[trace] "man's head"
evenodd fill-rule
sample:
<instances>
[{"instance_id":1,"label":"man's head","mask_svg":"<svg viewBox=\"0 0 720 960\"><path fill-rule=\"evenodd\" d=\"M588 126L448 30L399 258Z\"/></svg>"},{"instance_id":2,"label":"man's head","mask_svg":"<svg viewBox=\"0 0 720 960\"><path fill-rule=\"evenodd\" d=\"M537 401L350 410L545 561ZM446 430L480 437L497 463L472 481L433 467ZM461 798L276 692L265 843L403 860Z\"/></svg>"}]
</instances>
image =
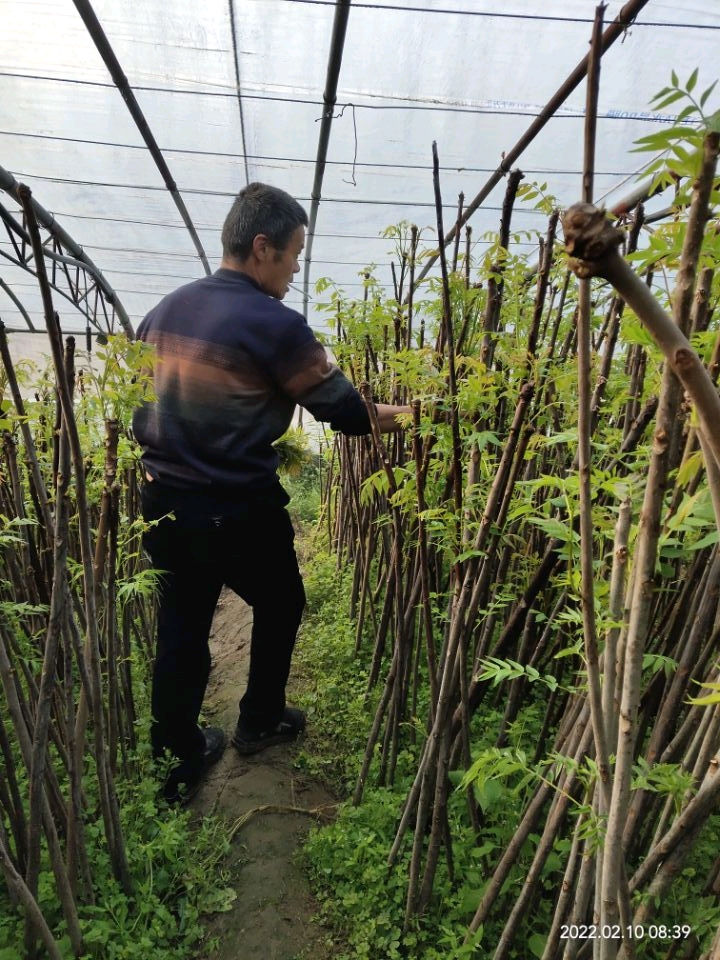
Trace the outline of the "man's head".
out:
<instances>
[{"instance_id":1,"label":"man's head","mask_svg":"<svg viewBox=\"0 0 720 960\"><path fill-rule=\"evenodd\" d=\"M298 257L303 248L308 217L305 211L297 201L284 191L262 183L251 183L239 193L226 219L222 230L223 266L245 272L254 279L266 293L280 300L285 296L294 273L299 271Z\"/></svg>"}]
</instances>

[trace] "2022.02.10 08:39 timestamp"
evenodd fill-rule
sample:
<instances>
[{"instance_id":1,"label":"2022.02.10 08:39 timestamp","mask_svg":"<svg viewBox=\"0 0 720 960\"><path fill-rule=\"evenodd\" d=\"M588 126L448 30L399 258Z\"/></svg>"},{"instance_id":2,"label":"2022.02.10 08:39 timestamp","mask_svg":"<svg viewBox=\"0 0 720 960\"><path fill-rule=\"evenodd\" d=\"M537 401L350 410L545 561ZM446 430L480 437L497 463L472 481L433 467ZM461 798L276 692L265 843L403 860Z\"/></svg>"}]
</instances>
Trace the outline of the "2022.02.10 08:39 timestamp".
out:
<instances>
[{"instance_id":1,"label":"2022.02.10 08:39 timestamp","mask_svg":"<svg viewBox=\"0 0 720 960\"><path fill-rule=\"evenodd\" d=\"M618 924L607 925L587 924L564 924L561 928L560 939L579 940L614 939L652 940L667 941L687 939L692 932L691 926L686 924L675 924L671 925L657 924L636 924L625 926Z\"/></svg>"}]
</instances>

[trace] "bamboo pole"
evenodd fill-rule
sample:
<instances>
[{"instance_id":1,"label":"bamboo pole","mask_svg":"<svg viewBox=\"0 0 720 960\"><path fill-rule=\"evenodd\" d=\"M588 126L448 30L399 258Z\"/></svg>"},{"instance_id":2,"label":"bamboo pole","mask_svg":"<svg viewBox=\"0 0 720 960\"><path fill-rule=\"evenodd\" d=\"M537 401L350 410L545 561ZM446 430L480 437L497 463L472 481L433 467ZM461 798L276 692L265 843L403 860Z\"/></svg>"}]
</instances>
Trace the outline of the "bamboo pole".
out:
<instances>
[{"instance_id":1,"label":"bamboo pole","mask_svg":"<svg viewBox=\"0 0 720 960\"><path fill-rule=\"evenodd\" d=\"M130 894L132 886L114 789L108 764L104 734L100 657L90 524L87 504L83 457L64 365L60 329L52 304L50 289L46 276L40 236L31 202L31 192L27 186L19 184L18 194L24 210L36 261L36 267L55 368L59 393L75 475L83 575L87 638L91 685L89 692L95 728L94 742L102 812L113 871L126 893Z\"/></svg>"},{"instance_id":2,"label":"bamboo pole","mask_svg":"<svg viewBox=\"0 0 720 960\"><path fill-rule=\"evenodd\" d=\"M451 305L447 264L445 254L445 247L441 245L440 250L443 313L442 338L446 346L448 367L448 388L453 446L451 470L455 509L459 519L462 509L462 459L457 400L457 379L455 349L455 338ZM439 175L439 161L436 141L432 143L433 166L433 179L438 237L443 237L443 219Z\"/></svg>"},{"instance_id":3,"label":"bamboo pole","mask_svg":"<svg viewBox=\"0 0 720 960\"><path fill-rule=\"evenodd\" d=\"M55 522L53 536L54 549L53 566L54 571L45 643L45 648L34 728L30 771L28 828L29 844L26 882L32 897L37 897L40 866L40 827L51 709L55 688L62 622L67 612L67 592L66 585L70 512L68 494L70 479L70 462L66 428L64 423L59 440L60 459L55 500Z\"/></svg>"},{"instance_id":4,"label":"bamboo pole","mask_svg":"<svg viewBox=\"0 0 720 960\"><path fill-rule=\"evenodd\" d=\"M591 442L592 419L591 402L591 325L590 278L580 280L578 319L578 459L580 514L579 519L581 586L581 603L589 699L602 801L601 813L606 812L610 794L610 771L599 663L599 649L595 619L593 494L591 478L592 463ZM592 200L600 65L600 42L605 6L601 4L596 9L588 66L585 137L585 155L583 173L583 198L588 203Z\"/></svg>"},{"instance_id":5,"label":"bamboo pole","mask_svg":"<svg viewBox=\"0 0 720 960\"><path fill-rule=\"evenodd\" d=\"M11 859L1 836L0 837L0 866L5 876L9 888L22 906L32 928L44 945L50 960L63 960L63 956L57 943L43 915L36 898L31 892L16 868Z\"/></svg>"}]
</instances>

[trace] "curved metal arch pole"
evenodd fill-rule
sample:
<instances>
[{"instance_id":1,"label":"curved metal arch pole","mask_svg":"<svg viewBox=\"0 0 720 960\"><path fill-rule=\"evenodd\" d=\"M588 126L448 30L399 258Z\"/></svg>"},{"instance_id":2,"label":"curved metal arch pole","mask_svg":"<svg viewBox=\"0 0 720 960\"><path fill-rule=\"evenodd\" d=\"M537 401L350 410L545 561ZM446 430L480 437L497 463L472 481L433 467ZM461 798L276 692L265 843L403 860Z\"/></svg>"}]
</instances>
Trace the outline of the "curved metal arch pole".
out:
<instances>
[{"instance_id":1,"label":"curved metal arch pole","mask_svg":"<svg viewBox=\"0 0 720 960\"><path fill-rule=\"evenodd\" d=\"M234 0L228 0L234 64L240 125L246 185L250 182L247 152L245 124L240 79L240 64L238 47L234 6Z\"/></svg>"},{"instance_id":2,"label":"curved metal arch pole","mask_svg":"<svg viewBox=\"0 0 720 960\"><path fill-rule=\"evenodd\" d=\"M28 327L29 332L34 333L42 332L34 326L28 313L19 299L14 293L7 283L0 276L0 288L4 291L23 317Z\"/></svg>"},{"instance_id":3,"label":"curved metal arch pole","mask_svg":"<svg viewBox=\"0 0 720 960\"><path fill-rule=\"evenodd\" d=\"M134 338L134 331L128 315L117 294L96 265L77 242L57 223L55 216L46 210L32 197L30 201L36 218L45 230L72 255L93 278L102 292L105 299L112 307L124 331L130 338ZM10 173L0 166L0 188L6 192L19 202L18 183ZM6 212L8 217L13 221L13 228L22 234L29 246L30 236L11 215ZM55 255L53 251L46 251L45 255L52 259ZM0 206L0 212L4 209Z\"/></svg>"},{"instance_id":4,"label":"curved metal arch pole","mask_svg":"<svg viewBox=\"0 0 720 960\"><path fill-rule=\"evenodd\" d=\"M311 194L311 205L304 257L303 296L303 313L307 316L309 300L309 282L314 235L327 156L331 128L337 97L337 88L345 40L351 0L336 0L335 12L323 102L323 109L316 162L314 181Z\"/></svg>"},{"instance_id":5,"label":"curved metal arch pole","mask_svg":"<svg viewBox=\"0 0 720 960\"><path fill-rule=\"evenodd\" d=\"M490 177L477 195L466 208L462 216L441 241L445 247L454 239L456 231L461 229L490 193L565 101L587 75L590 55L588 53L575 68L570 75L555 93L518 141L504 156L501 164ZM630 25L649 0L630 0L622 8L615 19L603 32L599 47L599 55L602 56ZM415 280L415 286L424 279L439 257L439 252L429 258Z\"/></svg>"},{"instance_id":6,"label":"curved metal arch pole","mask_svg":"<svg viewBox=\"0 0 720 960\"><path fill-rule=\"evenodd\" d=\"M72 0L80 15L118 90L123 98L177 208L190 235L207 275L212 272L204 249L191 218L163 155L153 135L122 68L89 0Z\"/></svg>"},{"instance_id":7,"label":"curved metal arch pole","mask_svg":"<svg viewBox=\"0 0 720 960\"><path fill-rule=\"evenodd\" d=\"M88 306L84 306L83 303L89 303L89 295L94 292L96 296L101 292L96 281L94 287L77 296L69 293L56 283L48 279L51 287L58 295L68 301L85 319L90 330L94 326L97 332L105 334L110 332L110 324L103 330L98 322L97 317ZM8 284L0 278L0 288L6 292L21 312L29 327L29 332L36 333L46 333L45 329L37 330L33 325L27 313ZM19 262L8 256L4 251L0 250L0 255L17 267L25 271L37 280L38 276L36 271L25 262ZM46 249L44 259L64 263L78 263L70 258L64 258ZM123 329L124 334L133 340L134 332ZM108 320L107 312L103 310L104 318ZM94 276L86 271L95 281ZM105 305L105 299L101 300Z\"/></svg>"}]
</instances>

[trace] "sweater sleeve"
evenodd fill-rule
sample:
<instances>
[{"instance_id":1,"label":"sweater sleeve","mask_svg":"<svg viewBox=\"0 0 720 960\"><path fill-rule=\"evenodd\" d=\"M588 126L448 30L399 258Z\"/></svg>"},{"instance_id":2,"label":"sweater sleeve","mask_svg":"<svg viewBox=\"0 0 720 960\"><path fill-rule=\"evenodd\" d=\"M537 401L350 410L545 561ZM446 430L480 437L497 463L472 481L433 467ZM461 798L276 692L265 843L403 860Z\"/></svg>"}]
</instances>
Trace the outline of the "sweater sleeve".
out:
<instances>
[{"instance_id":1,"label":"sweater sleeve","mask_svg":"<svg viewBox=\"0 0 720 960\"><path fill-rule=\"evenodd\" d=\"M350 435L362 435L370 432L370 421L363 399L350 381L335 364L331 362L324 347L317 339L303 316L298 313L297 320L280 340L275 358L273 375L280 389L293 400L305 408L318 420L329 423L332 429Z\"/></svg>"}]
</instances>

